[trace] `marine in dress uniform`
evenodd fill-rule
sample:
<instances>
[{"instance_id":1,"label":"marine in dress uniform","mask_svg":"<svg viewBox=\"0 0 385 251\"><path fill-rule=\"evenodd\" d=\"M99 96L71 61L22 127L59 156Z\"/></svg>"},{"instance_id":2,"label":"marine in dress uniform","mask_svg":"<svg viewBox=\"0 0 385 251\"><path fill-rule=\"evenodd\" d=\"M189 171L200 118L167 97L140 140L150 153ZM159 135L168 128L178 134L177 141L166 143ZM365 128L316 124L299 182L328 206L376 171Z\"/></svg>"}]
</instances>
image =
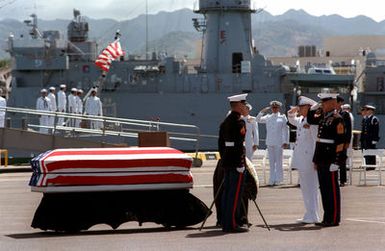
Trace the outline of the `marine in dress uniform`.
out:
<instances>
[{"instance_id":1,"label":"marine in dress uniform","mask_svg":"<svg viewBox=\"0 0 385 251\"><path fill-rule=\"evenodd\" d=\"M365 105L362 109L365 114L365 115L362 121L362 129L360 141L361 141L361 148L364 149L376 149L376 145L380 139L379 134L379 119L375 116L374 115L375 107L371 105ZM366 162L366 164L375 164L376 162L375 156L365 156Z\"/></svg>"},{"instance_id":2,"label":"marine in dress uniform","mask_svg":"<svg viewBox=\"0 0 385 251\"><path fill-rule=\"evenodd\" d=\"M344 122L345 134L344 150L343 151L340 158L339 168L340 172L340 186L344 186L347 180L346 162L347 160L347 151L350 145L352 137L352 123L351 118L349 112L346 111L342 109L342 107L344 100L341 96L337 96L337 106L336 110L338 111L342 118Z\"/></svg>"},{"instance_id":3,"label":"marine in dress uniform","mask_svg":"<svg viewBox=\"0 0 385 251\"><path fill-rule=\"evenodd\" d=\"M222 165L224 173L223 191L222 198L222 215L221 219L222 229L225 232L244 232L249 230L241 227L241 215L242 205L241 200L244 180L243 177L245 170L245 148L244 146L246 130L245 123L241 116L245 108L246 110L245 102L247 94L241 94L229 97L228 97L231 107L231 112L220 125L218 145L219 150L222 160Z\"/></svg>"},{"instance_id":4,"label":"marine in dress uniform","mask_svg":"<svg viewBox=\"0 0 385 251\"><path fill-rule=\"evenodd\" d=\"M298 103L298 107L291 108L288 112L288 117L289 123L297 128L296 140L294 147L292 166L297 168L299 174L300 188L302 193L305 209L305 213L302 219L297 220L298 222L307 224L312 223L316 223L320 221L319 212L319 195L318 190L319 186L317 170L314 168L313 159L318 131L318 125L310 125L307 121L307 113L311 106L317 104L314 100L300 95Z\"/></svg>"},{"instance_id":5,"label":"marine in dress uniform","mask_svg":"<svg viewBox=\"0 0 385 251\"><path fill-rule=\"evenodd\" d=\"M338 94L334 93L321 93L317 95L321 100L322 104L322 108L315 111L311 109L308 114L307 120L311 124L319 124L316 146L313 161L317 169L320 188L324 213L322 222L315 224L323 227L338 226L340 222L341 207L340 206L340 189L338 183L338 171L341 154L344 148L345 138L345 131L343 119L335 109L336 105L336 99Z\"/></svg>"},{"instance_id":6,"label":"marine in dress uniform","mask_svg":"<svg viewBox=\"0 0 385 251\"><path fill-rule=\"evenodd\" d=\"M289 140L289 130L287 124L287 119L285 115L280 113L279 110L283 103L277 101L270 102L270 106L263 109L259 112L256 118L257 122L266 124L266 143L268 151L269 156L270 172L269 185L277 185L283 182L283 168L282 164L283 156L283 149L288 146ZM273 110L271 114L265 114L269 109Z\"/></svg>"}]
</instances>

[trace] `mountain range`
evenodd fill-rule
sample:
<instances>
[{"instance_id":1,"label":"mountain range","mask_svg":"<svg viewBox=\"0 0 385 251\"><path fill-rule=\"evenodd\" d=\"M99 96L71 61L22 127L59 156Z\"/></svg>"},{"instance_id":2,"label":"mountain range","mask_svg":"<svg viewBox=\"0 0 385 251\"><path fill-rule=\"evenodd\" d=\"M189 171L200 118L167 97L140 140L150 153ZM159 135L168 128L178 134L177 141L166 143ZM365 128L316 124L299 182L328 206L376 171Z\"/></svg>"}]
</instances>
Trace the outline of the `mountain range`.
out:
<instances>
[{"instance_id":1,"label":"mountain range","mask_svg":"<svg viewBox=\"0 0 385 251\"><path fill-rule=\"evenodd\" d=\"M266 11L262 11L252 16L252 31L256 46L260 53L266 56L295 56L299 45L315 45L322 48L323 39L329 36L344 35L385 35L385 21L377 22L365 16L359 16L352 18L346 18L336 15L313 16L302 10L289 10L283 14L274 16ZM189 9L183 9L171 12L161 12L147 16L148 22L148 47L150 51L164 51L171 55L181 57L198 58L197 45L202 36L192 25L192 18L202 18L202 16L194 13ZM120 29L122 47L131 54L143 55L145 53L146 35L145 15L141 15L133 19L121 21L111 19L96 19L85 17L90 26L89 38L97 41L99 45L99 50L112 41L116 30ZM14 36L28 35L28 27L21 21L10 19L0 20L0 35L1 47L0 58L10 57L5 51L7 38L11 32ZM67 34L66 30L70 19L42 20L38 19L38 26L40 30L59 30L64 38Z\"/></svg>"}]
</instances>

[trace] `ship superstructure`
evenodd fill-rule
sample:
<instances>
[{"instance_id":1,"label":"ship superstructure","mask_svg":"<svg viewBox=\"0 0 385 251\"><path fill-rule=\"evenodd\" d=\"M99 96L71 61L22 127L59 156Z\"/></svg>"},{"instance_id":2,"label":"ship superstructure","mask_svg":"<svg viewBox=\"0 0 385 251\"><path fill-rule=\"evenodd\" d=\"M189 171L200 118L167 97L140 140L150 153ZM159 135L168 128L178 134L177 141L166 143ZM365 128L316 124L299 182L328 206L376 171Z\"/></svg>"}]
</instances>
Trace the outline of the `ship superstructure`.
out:
<instances>
[{"instance_id":1,"label":"ship superstructure","mask_svg":"<svg viewBox=\"0 0 385 251\"><path fill-rule=\"evenodd\" d=\"M280 100L288 106L294 103L298 94L295 90L300 83L289 76L287 68L281 65L274 65L257 51L257 46L253 41L251 31L251 16L256 10L252 9L250 0L200 0L198 9L194 11L203 15L202 19L193 19L193 25L202 35L202 54L200 65L196 65L193 72L189 71L185 61L155 53L148 59L141 59L128 54L113 62L105 79L100 95L107 115L129 118L171 122L197 125L201 131L200 149L217 149L218 124L223 120L229 108L226 96L238 93L249 93L248 100L255 107L255 111L264 107L272 100ZM96 85L102 72L93 65L99 49L96 43L88 38L89 25L78 11L74 11L74 18L68 26L68 39L64 40L58 31L48 31L40 32L37 27L37 19L34 14L31 21L26 23L31 27L30 38L11 36L9 40L9 52L12 56L13 80L9 106L33 108L40 89L65 84L70 88L75 87L87 90ZM352 80L337 84L343 87L352 86ZM184 149L191 147L177 144L173 147ZM318 92L322 86L322 82L320 86L314 85L313 91ZM262 136L264 128L260 129ZM125 39L123 33L121 39ZM329 76L331 82L333 77Z\"/></svg>"}]
</instances>

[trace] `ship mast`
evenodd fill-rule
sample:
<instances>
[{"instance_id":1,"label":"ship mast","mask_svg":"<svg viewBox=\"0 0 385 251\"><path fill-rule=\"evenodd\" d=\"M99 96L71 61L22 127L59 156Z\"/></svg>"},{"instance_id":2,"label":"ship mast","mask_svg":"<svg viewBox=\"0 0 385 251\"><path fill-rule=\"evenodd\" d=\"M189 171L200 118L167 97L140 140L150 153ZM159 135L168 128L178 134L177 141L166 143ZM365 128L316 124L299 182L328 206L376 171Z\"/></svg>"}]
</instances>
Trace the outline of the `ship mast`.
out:
<instances>
[{"instance_id":1,"label":"ship mast","mask_svg":"<svg viewBox=\"0 0 385 251\"><path fill-rule=\"evenodd\" d=\"M145 21L146 29L146 50L145 55L147 61L149 59L148 54L148 0L146 0L146 23Z\"/></svg>"}]
</instances>

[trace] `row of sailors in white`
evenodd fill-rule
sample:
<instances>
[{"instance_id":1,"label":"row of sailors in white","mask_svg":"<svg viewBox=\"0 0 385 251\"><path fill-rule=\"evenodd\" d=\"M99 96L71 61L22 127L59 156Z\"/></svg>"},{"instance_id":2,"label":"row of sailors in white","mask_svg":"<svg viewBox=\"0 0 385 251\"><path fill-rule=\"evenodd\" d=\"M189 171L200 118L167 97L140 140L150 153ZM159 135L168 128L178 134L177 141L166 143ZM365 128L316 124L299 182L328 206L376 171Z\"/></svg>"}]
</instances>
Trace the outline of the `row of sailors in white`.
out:
<instances>
[{"instance_id":1,"label":"row of sailors in white","mask_svg":"<svg viewBox=\"0 0 385 251\"><path fill-rule=\"evenodd\" d=\"M48 111L52 111L67 112L67 97L65 93L66 89L66 85L60 85L60 90L58 93L56 99L55 92L55 87L50 87L48 96L46 88L41 90L41 97L37 98L36 108L37 110ZM72 88L71 93L68 97L68 112L75 114L83 114L83 101L81 98L83 91L80 89ZM86 99L84 110L84 114L89 115L93 115L102 116L102 104L100 100L96 95L96 91L97 90L93 89L90 96ZM44 126L53 127L55 122L55 117L51 116L41 115L40 118L40 126L41 124L40 132L44 133L48 133L48 129ZM67 122L68 126L75 127L80 127L81 119L69 119ZM91 121L91 125L90 125L92 129L97 129L101 128L101 122ZM64 119L63 117L59 117L56 125L65 125Z\"/></svg>"}]
</instances>

